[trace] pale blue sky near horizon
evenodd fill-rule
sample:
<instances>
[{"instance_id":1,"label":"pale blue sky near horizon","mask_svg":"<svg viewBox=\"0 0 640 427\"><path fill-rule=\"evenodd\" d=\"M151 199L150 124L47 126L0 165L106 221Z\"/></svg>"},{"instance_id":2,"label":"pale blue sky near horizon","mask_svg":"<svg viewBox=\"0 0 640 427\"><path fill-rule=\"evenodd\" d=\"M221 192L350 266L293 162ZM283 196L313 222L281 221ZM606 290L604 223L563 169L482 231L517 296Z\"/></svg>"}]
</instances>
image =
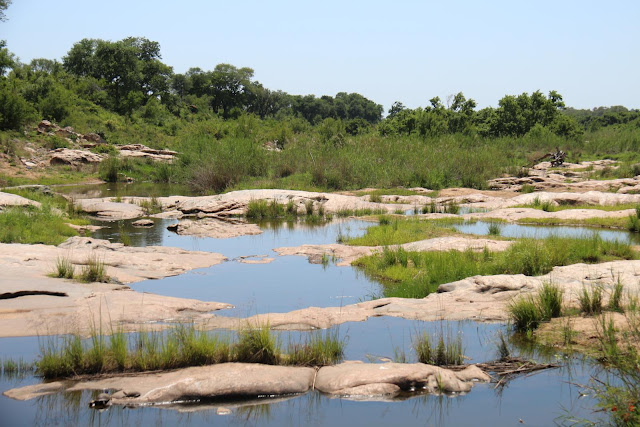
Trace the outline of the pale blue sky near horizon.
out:
<instances>
[{"instance_id":1,"label":"pale blue sky near horizon","mask_svg":"<svg viewBox=\"0 0 640 427\"><path fill-rule=\"evenodd\" d=\"M179 73L196 66L209 71L221 62L254 68L256 80L271 89L297 94L334 95L339 92L357 92L389 109L394 100L413 108L427 105L429 98L461 92L477 101L480 107L495 106L504 94L556 90L562 94L567 105L579 108L618 105L640 109L640 84L637 76L640 69L640 0L585 1L417 1L399 0L394 2L373 0L306 2L290 0L260 1L256 0L226 1L184 0L180 2L131 0L92 1L88 0L14 0L6 11L8 20L0 24L0 39L6 39L8 48L25 63L34 58L61 59L74 43L84 38L119 40L129 36L141 36L160 43L163 61Z\"/></svg>"}]
</instances>

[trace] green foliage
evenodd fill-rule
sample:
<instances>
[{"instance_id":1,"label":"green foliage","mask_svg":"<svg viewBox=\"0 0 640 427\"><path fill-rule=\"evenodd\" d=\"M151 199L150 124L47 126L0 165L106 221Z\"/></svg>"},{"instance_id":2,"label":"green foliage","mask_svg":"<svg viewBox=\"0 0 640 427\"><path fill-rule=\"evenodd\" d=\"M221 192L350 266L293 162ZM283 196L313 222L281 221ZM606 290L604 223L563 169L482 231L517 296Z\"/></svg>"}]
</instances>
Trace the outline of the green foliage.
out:
<instances>
[{"instance_id":1,"label":"green foliage","mask_svg":"<svg viewBox=\"0 0 640 427\"><path fill-rule=\"evenodd\" d=\"M598 314L602 312L603 296L603 290L601 286L597 285L590 288L586 287L588 286L583 287L582 292L578 296L578 300L580 308L580 311L588 315Z\"/></svg>"},{"instance_id":2,"label":"green foliage","mask_svg":"<svg viewBox=\"0 0 640 427\"><path fill-rule=\"evenodd\" d=\"M309 334L302 343L294 343L290 342L287 349L287 354L284 358L284 363L289 365L302 366L324 366L338 363L342 361L344 353L344 342L339 339L338 330L327 330L323 333L318 331L314 331Z\"/></svg>"},{"instance_id":3,"label":"green foliage","mask_svg":"<svg viewBox=\"0 0 640 427\"><path fill-rule=\"evenodd\" d=\"M412 218L395 218L392 220L387 216L381 216L378 225L367 228L365 235L360 237L349 239L347 244L358 246L384 246L400 244L448 235L455 232L448 222L440 222L428 221Z\"/></svg>"},{"instance_id":4,"label":"green foliage","mask_svg":"<svg viewBox=\"0 0 640 427\"><path fill-rule=\"evenodd\" d=\"M234 358L236 361L249 363L278 364L281 356L280 342L271 333L269 324L260 325L255 327L251 325L247 324L238 333L238 341L234 348Z\"/></svg>"},{"instance_id":5,"label":"green foliage","mask_svg":"<svg viewBox=\"0 0 640 427\"><path fill-rule=\"evenodd\" d=\"M56 261L56 265L55 270L53 274L56 277L60 278L73 279L75 272L75 267L71 262L69 258L63 257L58 257Z\"/></svg>"},{"instance_id":6,"label":"green foliage","mask_svg":"<svg viewBox=\"0 0 640 427\"><path fill-rule=\"evenodd\" d=\"M509 313L516 331L523 332L531 331L537 328L541 321L541 314L533 297L528 296L519 298L511 302L508 306Z\"/></svg>"},{"instance_id":7,"label":"green foliage","mask_svg":"<svg viewBox=\"0 0 640 427\"><path fill-rule=\"evenodd\" d=\"M464 359L462 343L462 338L458 334L454 339L450 331L446 334L442 331L435 336L431 336L425 332L417 335L413 340L413 347L419 362L439 366L446 366L461 365L464 363Z\"/></svg>"},{"instance_id":8,"label":"green foliage","mask_svg":"<svg viewBox=\"0 0 640 427\"><path fill-rule=\"evenodd\" d=\"M552 284L549 282L544 282L542 288L538 291L537 298L537 303L540 314L541 320L546 321L552 318L560 317L562 315L563 305L563 290L557 286Z\"/></svg>"},{"instance_id":9,"label":"green foliage","mask_svg":"<svg viewBox=\"0 0 640 427\"><path fill-rule=\"evenodd\" d=\"M69 220L63 217L49 206L46 205L41 208L30 207L26 208L19 207L7 208L0 213L0 242L5 243L41 244L57 245L61 243L69 237L79 234L66 224Z\"/></svg>"},{"instance_id":10,"label":"green foliage","mask_svg":"<svg viewBox=\"0 0 640 427\"><path fill-rule=\"evenodd\" d=\"M455 251L443 252L409 252L405 254L399 249L386 248L381 255L372 255L358 259L354 264L364 270L365 274L381 281L384 286L384 296L393 297L422 298L436 290L439 285L476 275L515 274L524 274L530 276L546 274L555 266L586 262L594 263L615 259L635 259L636 256L629 244L605 241L595 235L585 239L550 237L542 240L522 239L513 244L505 252L491 253L487 250L480 253L469 250L462 252Z\"/></svg>"},{"instance_id":11,"label":"green foliage","mask_svg":"<svg viewBox=\"0 0 640 427\"><path fill-rule=\"evenodd\" d=\"M610 311L623 312L622 301L624 285L618 277L618 281L614 285L611 293L609 297L608 306L607 306Z\"/></svg>"},{"instance_id":12,"label":"green foliage","mask_svg":"<svg viewBox=\"0 0 640 427\"><path fill-rule=\"evenodd\" d=\"M110 279L106 272L106 267L103 260L96 255L90 255L85 261L78 279L86 283L101 282L108 282Z\"/></svg>"}]
</instances>

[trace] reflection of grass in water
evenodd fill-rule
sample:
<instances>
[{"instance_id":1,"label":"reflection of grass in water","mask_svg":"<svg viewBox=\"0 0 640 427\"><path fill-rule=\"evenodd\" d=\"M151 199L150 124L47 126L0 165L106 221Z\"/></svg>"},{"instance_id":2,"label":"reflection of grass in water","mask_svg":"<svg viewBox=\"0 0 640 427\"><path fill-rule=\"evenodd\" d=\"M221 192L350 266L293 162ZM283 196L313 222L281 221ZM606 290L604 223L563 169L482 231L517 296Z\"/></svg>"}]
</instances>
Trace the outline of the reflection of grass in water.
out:
<instances>
[{"instance_id":1,"label":"reflection of grass in water","mask_svg":"<svg viewBox=\"0 0 640 427\"><path fill-rule=\"evenodd\" d=\"M271 408L272 404L266 403L264 404L255 404L243 406L238 407L235 411L237 417L245 421L268 421L271 417Z\"/></svg>"}]
</instances>

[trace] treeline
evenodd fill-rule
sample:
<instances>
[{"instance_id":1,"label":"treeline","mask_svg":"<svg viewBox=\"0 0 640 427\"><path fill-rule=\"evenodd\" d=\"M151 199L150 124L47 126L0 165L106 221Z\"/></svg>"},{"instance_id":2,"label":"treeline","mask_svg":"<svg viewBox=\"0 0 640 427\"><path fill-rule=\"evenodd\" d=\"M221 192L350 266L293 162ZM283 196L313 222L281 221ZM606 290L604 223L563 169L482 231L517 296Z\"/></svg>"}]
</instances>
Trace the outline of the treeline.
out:
<instances>
[{"instance_id":1,"label":"treeline","mask_svg":"<svg viewBox=\"0 0 640 427\"><path fill-rule=\"evenodd\" d=\"M599 108L592 110L578 110L566 108L561 95L557 92L507 95L500 99L497 108L476 109L477 104L462 93L452 95L444 102L438 97L432 98L427 106L409 110L400 102L394 103L384 120L382 106L356 93L341 92L333 96L295 95L267 88L254 79L254 70L221 63L212 70L192 68L183 74L173 72L173 68L162 62L159 43L140 37L130 37L116 42L94 39L84 39L74 44L62 60L36 59L27 64L19 63L4 44L0 47L0 130L19 129L27 123L44 118L61 123L75 125L78 111L93 111L99 107L125 118L143 121L150 125L169 128L175 133L176 121L200 121L215 117L227 120L250 114L261 119L289 120L301 119L312 125L322 125L338 135L355 135L375 130L382 136L418 135L423 137L450 134L475 135L481 137L520 137L532 132L537 135L552 134L573 140L584 132L614 125L637 124L640 113L623 107Z\"/></svg>"},{"instance_id":2,"label":"treeline","mask_svg":"<svg viewBox=\"0 0 640 427\"><path fill-rule=\"evenodd\" d=\"M84 101L124 116L132 116L135 112L152 124L163 125L163 116L172 115L179 118L198 113L203 117L214 115L227 119L237 118L242 114L253 114L261 118L274 118L301 117L314 125L328 118L341 120L354 129L379 122L382 117L383 107L357 93L338 93L335 97L325 96L318 98L313 95L301 96L268 89L253 78L252 68L240 68L227 64L220 64L210 71L192 67L184 74L175 74L171 67L162 62L159 43L144 38L130 37L116 42L94 39L84 39L73 45L61 63L55 60L36 59L27 64L18 63L3 44L0 53L0 99L1 129L16 129L36 117L62 122Z\"/></svg>"},{"instance_id":3,"label":"treeline","mask_svg":"<svg viewBox=\"0 0 640 427\"><path fill-rule=\"evenodd\" d=\"M468 135L478 135L484 137L520 137L532 132L539 133L546 130L556 135L568 138L577 138L582 131L575 120L563 113L565 105L559 92L551 91L546 98L539 90L530 95L526 93L517 96L507 95L500 100L498 108L489 107L476 111L476 102L472 99L466 99L463 93L450 96L446 107L438 97L431 99L428 107L413 109L407 109L399 102L394 103L387 118L379 127L382 134L389 135L402 135L417 134L425 136L435 136L460 133Z\"/></svg>"},{"instance_id":4,"label":"treeline","mask_svg":"<svg viewBox=\"0 0 640 427\"><path fill-rule=\"evenodd\" d=\"M623 106L613 106L611 107L598 107L591 110L567 108L565 112L569 116L577 120L580 125L585 129L591 131L596 131L604 127L618 125L625 125L629 124L640 129L640 110L630 110Z\"/></svg>"}]
</instances>

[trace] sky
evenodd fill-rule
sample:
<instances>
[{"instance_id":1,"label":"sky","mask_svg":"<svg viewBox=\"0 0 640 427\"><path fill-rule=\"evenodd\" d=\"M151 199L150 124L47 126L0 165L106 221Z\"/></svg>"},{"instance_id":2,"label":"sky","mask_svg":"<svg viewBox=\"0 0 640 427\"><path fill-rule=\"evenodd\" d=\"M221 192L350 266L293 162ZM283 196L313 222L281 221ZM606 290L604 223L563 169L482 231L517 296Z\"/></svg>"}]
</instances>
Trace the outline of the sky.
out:
<instances>
[{"instance_id":1,"label":"sky","mask_svg":"<svg viewBox=\"0 0 640 427\"><path fill-rule=\"evenodd\" d=\"M578 108L619 105L640 109L640 0L591 0L428 1L328 0L311 2L300 0L239 0L233 1L203 0L108 0L14 0L5 12L8 20L0 24L0 39L7 40L7 47L25 63L34 58L61 59L74 43L84 38L96 38L115 41L131 36L145 37L161 44L162 61L181 74L193 66L211 71L219 62L255 69L254 78L270 89L296 94L334 95L339 92L357 92L389 109L395 100L411 108L428 105L428 100L437 95L445 101L448 95L460 92L477 101L479 107L495 106L505 94L555 90L563 95L566 105Z\"/></svg>"}]
</instances>

